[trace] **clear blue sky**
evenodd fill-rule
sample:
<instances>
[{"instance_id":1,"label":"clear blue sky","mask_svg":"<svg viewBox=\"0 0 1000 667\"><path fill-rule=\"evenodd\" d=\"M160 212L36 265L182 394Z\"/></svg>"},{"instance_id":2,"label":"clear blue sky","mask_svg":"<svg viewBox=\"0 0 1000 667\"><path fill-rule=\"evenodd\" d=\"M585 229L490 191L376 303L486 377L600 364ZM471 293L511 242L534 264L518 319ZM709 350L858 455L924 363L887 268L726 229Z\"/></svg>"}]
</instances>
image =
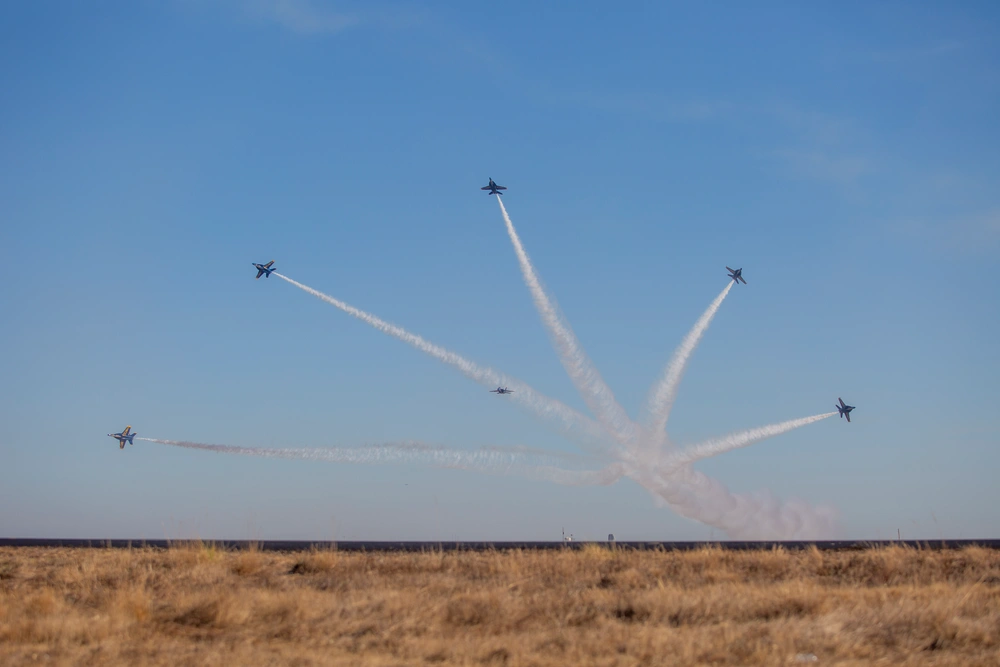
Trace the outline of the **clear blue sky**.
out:
<instances>
[{"instance_id":1,"label":"clear blue sky","mask_svg":"<svg viewBox=\"0 0 1000 667\"><path fill-rule=\"evenodd\" d=\"M562 526L580 538L703 539L710 528L679 518L632 481L587 489L453 470L252 459L139 443L123 452L104 434L130 423L143 436L251 446L343 446L412 439L471 449L492 444L574 451L573 443L452 370L276 279L254 281L250 262L273 260L285 274L509 373L583 410L534 311L494 201L478 189L490 176L510 188L504 200L542 277L622 404L634 414L675 346L726 281L724 265L742 266L749 285L734 288L691 362L670 424L680 442L830 410L838 395L857 407L852 425L834 418L697 465L739 493L760 490L838 508L847 537L1000 537L1000 391L1000 280L1000 8L994 3L644 3L622 8L590 1L558 6L531 2L386 5L295 0L155 0L85 3L44 1L0 4L0 234L5 278L0 295L0 536L358 539L557 539Z\"/></svg>"}]
</instances>

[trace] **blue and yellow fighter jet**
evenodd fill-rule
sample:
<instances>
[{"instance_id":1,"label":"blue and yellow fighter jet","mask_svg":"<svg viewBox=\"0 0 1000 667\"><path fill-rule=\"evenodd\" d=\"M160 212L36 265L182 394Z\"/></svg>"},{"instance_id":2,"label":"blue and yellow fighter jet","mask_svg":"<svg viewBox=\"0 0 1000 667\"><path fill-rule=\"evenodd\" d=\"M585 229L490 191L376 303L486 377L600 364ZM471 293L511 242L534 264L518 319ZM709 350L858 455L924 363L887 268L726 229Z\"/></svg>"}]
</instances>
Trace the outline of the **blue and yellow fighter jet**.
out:
<instances>
[{"instance_id":1,"label":"blue and yellow fighter jet","mask_svg":"<svg viewBox=\"0 0 1000 667\"><path fill-rule=\"evenodd\" d=\"M497 185L492 178L489 178L489 182L487 186L481 188L481 190L489 190L488 194L491 195L495 194L500 196L504 193L500 192L500 191L508 189L506 187Z\"/></svg>"},{"instance_id":2,"label":"blue and yellow fighter jet","mask_svg":"<svg viewBox=\"0 0 1000 667\"><path fill-rule=\"evenodd\" d=\"M133 439L137 434L131 431L131 426L127 425L122 432L116 433L112 433L106 434L110 437L112 437L118 440L120 444L120 449L124 448L126 442L133 446Z\"/></svg>"},{"instance_id":3,"label":"blue and yellow fighter jet","mask_svg":"<svg viewBox=\"0 0 1000 667\"><path fill-rule=\"evenodd\" d=\"M735 269L735 270L727 266L727 270L730 272L729 277L733 279L735 283L741 282L746 285L746 281L742 278L742 268Z\"/></svg>"},{"instance_id":4,"label":"blue and yellow fighter jet","mask_svg":"<svg viewBox=\"0 0 1000 667\"><path fill-rule=\"evenodd\" d=\"M271 274L275 269L271 267L274 263L274 259L267 263L268 264L253 263L252 262L253 266L257 268L258 272L255 279L259 279L263 275L269 278Z\"/></svg>"},{"instance_id":5,"label":"blue and yellow fighter jet","mask_svg":"<svg viewBox=\"0 0 1000 667\"><path fill-rule=\"evenodd\" d=\"M850 416L851 411L855 410L855 406L850 406L845 404L842 398L838 398L839 402L839 405L835 404L835 406L840 414L841 419L842 418L846 417L848 424L851 421Z\"/></svg>"},{"instance_id":6,"label":"blue and yellow fighter jet","mask_svg":"<svg viewBox=\"0 0 1000 667\"><path fill-rule=\"evenodd\" d=\"M491 393L497 393L498 395L509 394L515 393L506 387L499 387L494 390L490 390Z\"/></svg>"}]
</instances>

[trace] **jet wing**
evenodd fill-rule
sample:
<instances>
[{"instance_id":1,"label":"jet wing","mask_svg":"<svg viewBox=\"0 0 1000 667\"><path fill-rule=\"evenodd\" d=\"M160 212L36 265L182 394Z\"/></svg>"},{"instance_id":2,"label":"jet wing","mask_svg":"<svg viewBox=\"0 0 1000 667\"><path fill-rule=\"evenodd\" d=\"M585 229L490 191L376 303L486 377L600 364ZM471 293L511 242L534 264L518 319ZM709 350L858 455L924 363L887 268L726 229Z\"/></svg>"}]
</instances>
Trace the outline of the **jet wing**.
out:
<instances>
[{"instance_id":1,"label":"jet wing","mask_svg":"<svg viewBox=\"0 0 1000 667\"><path fill-rule=\"evenodd\" d=\"M122 432L122 436L128 436L129 432L130 432L131 426L129 425L128 424Z\"/></svg>"},{"instance_id":2,"label":"jet wing","mask_svg":"<svg viewBox=\"0 0 1000 667\"><path fill-rule=\"evenodd\" d=\"M741 277L743 276L739 276L739 280L744 284L746 284L746 281Z\"/></svg>"},{"instance_id":3,"label":"jet wing","mask_svg":"<svg viewBox=\"0 0 1000 667\"><path fill-rule=\"evenodd\" d=\"M845 416L848 422L850 423L851 419L850 417L850 413L845 413Z\"/></svg>"},{"instance_id":4,"label":"jet wing","mask_svg":"<svg viewBox=\"0 0 1000 667\"><path fill-rule=\"evenodd\" d=\"M487 191L485 190L491 190L491 187L490 186L486 186L481 188L481 190Z\"/></svg>"},{"instance_id":5,"label":"jet wing","mask_svg":"<svg viewBox=\"0 0 1000 667\"><path fill-rule=\"evenodd\" d=\"M270 260L266 265L265 263L264 268L269 268L274 264L274 260Z\"/></svg>"},{"instance_id":6,"label":"jet wing","mask_svg":"<svg viewBox=\"0 0 1000 667\"><path fill-rule=\"evenodd\" d=\"M499 190L505 190L508 188L504 186L496 186L496 189Z\"/></svg>"}]
</instances>

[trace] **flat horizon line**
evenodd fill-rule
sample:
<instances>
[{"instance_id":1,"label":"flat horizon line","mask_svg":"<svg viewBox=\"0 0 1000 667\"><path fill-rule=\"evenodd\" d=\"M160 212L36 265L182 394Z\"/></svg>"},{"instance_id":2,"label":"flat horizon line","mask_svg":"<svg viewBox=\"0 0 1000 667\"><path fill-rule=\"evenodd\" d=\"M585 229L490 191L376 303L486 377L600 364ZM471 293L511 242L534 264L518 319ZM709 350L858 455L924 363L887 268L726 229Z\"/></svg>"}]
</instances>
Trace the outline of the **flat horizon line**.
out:
<instances>
[{"instance_id":1,"label":"flat horizon line","mask_svg":"<svg viewBox=\"0 0 1000 667\"><path fill-rule=\"evenodd\" d=\"M483 540L456 541L452 540L343 540L290 540L170 539L46 538L0 538L0 547L91 548L129 549L136 548L168 549L193 545L207 545L227 550L304 551L316 549L333 549L341 551L413 552L432 551L544 550L596 546L640 550L687 551L710 547L737 551L770 550L778 547L793 550L801 550L813 547L822 550L860 550L898 546L918 549L945 550L976 546L1000 550L1000 539L992 538L978 539L834 540L795 540L791 541L763 540L759 541L741 540L667 541L643 540L581 540L577 541Z\"/></svg>"}]
</instances>

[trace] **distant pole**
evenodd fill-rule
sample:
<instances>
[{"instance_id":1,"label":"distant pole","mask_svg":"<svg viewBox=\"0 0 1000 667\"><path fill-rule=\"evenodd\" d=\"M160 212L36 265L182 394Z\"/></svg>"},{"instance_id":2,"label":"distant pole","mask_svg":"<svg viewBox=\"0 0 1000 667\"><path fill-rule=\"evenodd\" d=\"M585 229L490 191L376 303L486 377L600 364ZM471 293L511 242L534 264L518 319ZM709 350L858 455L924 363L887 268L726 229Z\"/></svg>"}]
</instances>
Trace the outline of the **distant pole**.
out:
<instances>
[{"instance_id":1,"label":"distant pole","mask_svg":"<svg viewBox=\"0 0 1000 667\"><path fill-rule=\"evenodd\" d=\"M901 541L901 533L899 528L897 528L897 541Z\"/></svg>"}]
</instances>

